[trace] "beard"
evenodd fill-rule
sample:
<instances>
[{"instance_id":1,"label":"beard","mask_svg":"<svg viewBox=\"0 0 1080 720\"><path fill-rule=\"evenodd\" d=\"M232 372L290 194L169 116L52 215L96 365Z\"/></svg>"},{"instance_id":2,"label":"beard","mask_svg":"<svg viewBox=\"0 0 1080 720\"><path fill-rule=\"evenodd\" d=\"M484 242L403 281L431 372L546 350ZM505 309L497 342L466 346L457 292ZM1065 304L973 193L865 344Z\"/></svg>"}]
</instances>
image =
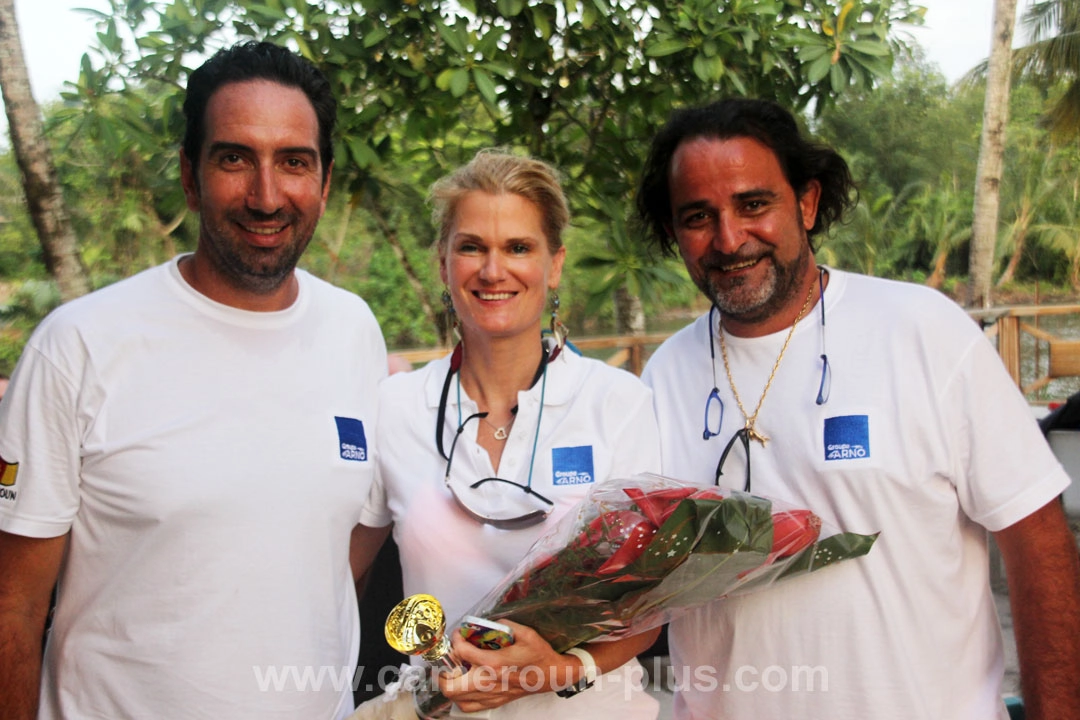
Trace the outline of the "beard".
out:
<instances>
[{"instance_id":1,"label":"beard","mask_svg":"<svg viewBox=\"0 0 1080 720\"><path fill-rule=\"evenodd\" d=\"M757 261L768 263L765 280L757 280L742 276L730 277L720 268L740 262L737 257L715 255L705 258L701 264L702 271L695 279L696 285L724 315L745 324L751 324L767 320L785 307L797 295L802 293L801 284L813 259L808 240L804 237L798 256L788 264L778 262L774 254L762 255Z\"/></svg>"},{"instance_id":2,"label":"beard","mask_svg":"<svg viewBox=\"0 0 1080 720\"><path fill-rule=\"evenodd\" d=\"M290 277L314 232L314 225L297 225L298 218L294 213L279 212L265 217L249 211L241 216L227 217L225 222L215 225L209 224L204 216L201 222L200 243L205 245L209 256L217 269L236 289L264 296L275 291ZM232 229L234 223L244 224L253 220L261 222L272 221L288 225L293 232L293 238L282 246L264 248L251 246L236 238Z\"/></svg>"}]
</instances>

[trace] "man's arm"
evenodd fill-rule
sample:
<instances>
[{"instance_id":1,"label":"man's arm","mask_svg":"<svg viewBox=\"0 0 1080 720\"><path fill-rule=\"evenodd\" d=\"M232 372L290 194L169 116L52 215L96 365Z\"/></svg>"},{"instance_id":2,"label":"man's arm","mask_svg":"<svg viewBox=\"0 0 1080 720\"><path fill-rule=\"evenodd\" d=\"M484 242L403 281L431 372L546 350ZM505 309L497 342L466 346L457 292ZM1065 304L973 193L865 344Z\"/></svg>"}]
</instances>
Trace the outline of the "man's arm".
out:
<instances>
[{"instance_id":1,"label":"man's arm","mask_svg":"<svg viewBox=\"0 0 1080 720\"><path fill-rule=\"evenodd\" d=\"M368 577L368 572L386 539L390 534L393 526L389 525L380 528L376 528L363 525L356 525L353 530L350 539L350 565L352 570L358 598L363 597Z\"/></svg>"},{"instance_id":2,"label":"man's arm","mask_svg":"<svg viewBox=\"0 0 1080 720\"><path fill-rule=\"evenodd\" d=\"M1019 656L1021 681L1027 720L1049 720L1053 718L1080 718L1080 555L1057 499L1011 526L993 534L1005 561L1014 628Z\"/></svg>"},{"instance_id":3,"label":"man's arm","mask_svg":"<svg viewBox=\"0 0 1080 720\"><path fill-rule=\"evenodd\" d=\"M0 707L4 708L4 717L9 720L33 720L37 715L39 701L43 635L52 592L66 545L68 535L45 539L29 538L0 531L0 676L5 680L0 685Z\"/></svg>"}]
</instances>

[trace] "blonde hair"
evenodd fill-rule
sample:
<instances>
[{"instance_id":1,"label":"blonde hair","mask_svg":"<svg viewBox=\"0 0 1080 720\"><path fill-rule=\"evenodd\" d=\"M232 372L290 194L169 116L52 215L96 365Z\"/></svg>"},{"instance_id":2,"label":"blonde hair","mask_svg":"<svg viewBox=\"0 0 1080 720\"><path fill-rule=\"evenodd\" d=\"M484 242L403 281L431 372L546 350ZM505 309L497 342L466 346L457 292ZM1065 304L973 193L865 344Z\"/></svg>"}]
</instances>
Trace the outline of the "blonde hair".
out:
<instances>
[{"instance_id":1,"label":"blonde hair","mask_svg":"<svg viewBox=\"0 0 1080 720\"><path fill-rule=\"evenodd\" d=\"M526 156L514 155L499 149L481 150L470 162L437 181L431 187L429 199L433 206L433 223L439 227L438 250L440 257L446 250L459 203L467 193L479 191L494 195L503 194L514 194L532 202L541 213L542 224L550 252L554 254L563 246L562 234L569 223L569 208L561 187L558 171L548 163Z\"/></svg>"}]
</instances>

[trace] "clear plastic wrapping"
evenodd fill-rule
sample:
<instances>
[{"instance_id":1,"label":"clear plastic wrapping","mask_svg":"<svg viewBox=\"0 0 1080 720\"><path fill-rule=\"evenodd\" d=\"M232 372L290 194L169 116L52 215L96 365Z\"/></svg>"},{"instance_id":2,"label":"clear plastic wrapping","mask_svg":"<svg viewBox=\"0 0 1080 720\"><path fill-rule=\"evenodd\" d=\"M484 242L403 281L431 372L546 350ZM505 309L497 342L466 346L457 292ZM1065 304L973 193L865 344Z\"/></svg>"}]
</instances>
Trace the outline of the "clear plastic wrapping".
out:
<instances>
[{"instance_id":1,"label":"clear plastic wrapping","mask_svg":"<svg viewBox=\"0 0 1080 720\"><path fill-rule=\"evenodd\" d=\"M657 475L641 475L598 484L581 503L536 543L510 573L467 613L495 620L509 619L533 628L559 652L592 640L616 639L662 625L681 613L722 597L757 591L774 583L868 553L877 536L835 531L809 509L790 507L758 496L715 488L702 488Z\"/></svg>"}]
</instances>

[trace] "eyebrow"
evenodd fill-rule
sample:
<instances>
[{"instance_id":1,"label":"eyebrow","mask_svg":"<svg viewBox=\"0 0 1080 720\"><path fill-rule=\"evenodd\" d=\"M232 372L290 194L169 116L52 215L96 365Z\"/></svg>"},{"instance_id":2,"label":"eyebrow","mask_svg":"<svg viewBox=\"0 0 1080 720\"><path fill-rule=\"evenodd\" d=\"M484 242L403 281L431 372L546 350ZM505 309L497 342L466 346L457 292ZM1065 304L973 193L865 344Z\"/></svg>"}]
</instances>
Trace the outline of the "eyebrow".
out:
<instances>
[{"instance_id":1,"label":"eyebrow","mask_svg":"<svg viewBox=\"0 0 1080 720\"><path fill-rule=\"evenodd\" d=\"M222 153L223 152L232 152L249 153L253 151L252 147L239 143L219 141L210 144L207 151L208 156ZM275 150L275 155L305 155L313 158L318 156L318 152L315 148L307 146L289 147L279 148Z\"/></svg>"},{"instance_id":2,"label":"eyebrow","mask_svg":"<svg viewBox=\"0 0 1080 720\"><path fill-rule=\"evenodd\" d=\"M779 198L780 194L774 191L763 188L757 188L737 193L732 196L736 202L743 203L759 200L764 200L773 201ZM704 200L696 200L684 204L674 208L674 213L679 214L689 211L711 208L711 203Z\"/></svg>"},{"instance_id":3,"label":"eyebrow","mask_svg":"<svg viewBox=\"0 0 1080 720\"><path fill-rule=\"evenodd\" d=\"M774 200L780 197L779 193L766 189L763 188L759 189L754 189L734 194L734 199L740 202L744 202L758 200Z\"/></svg>"}]
</instances>

